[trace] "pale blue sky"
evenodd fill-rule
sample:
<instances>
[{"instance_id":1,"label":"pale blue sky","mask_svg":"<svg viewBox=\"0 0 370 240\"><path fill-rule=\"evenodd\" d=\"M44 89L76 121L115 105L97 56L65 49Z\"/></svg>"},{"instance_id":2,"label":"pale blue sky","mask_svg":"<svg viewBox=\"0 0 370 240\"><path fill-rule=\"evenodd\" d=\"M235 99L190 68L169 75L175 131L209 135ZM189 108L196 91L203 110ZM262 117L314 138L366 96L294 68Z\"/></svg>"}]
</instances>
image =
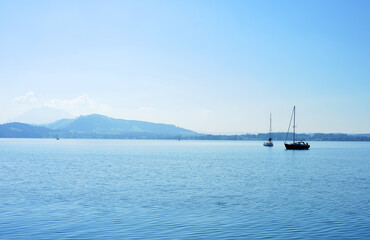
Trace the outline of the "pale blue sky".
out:
<instances>
[{"instance_id":1,"label":"pale blue sky","mask_svg":"<svg viewBox=\"0 0 370 240\"><path fill-rule=\"evenodd\" d=\"M5 122L32 108L46 106L62 109L74 115L96 113L120 118L169 123L202 132L213 133L239 133L268 131L269 112L273 113L273 131L286 131L293 105L297 106L297 132L348 132L359 133L370 132L370 1L194 1L140 1L0 1L0 122Z\"/></svg>"}]
</instances>

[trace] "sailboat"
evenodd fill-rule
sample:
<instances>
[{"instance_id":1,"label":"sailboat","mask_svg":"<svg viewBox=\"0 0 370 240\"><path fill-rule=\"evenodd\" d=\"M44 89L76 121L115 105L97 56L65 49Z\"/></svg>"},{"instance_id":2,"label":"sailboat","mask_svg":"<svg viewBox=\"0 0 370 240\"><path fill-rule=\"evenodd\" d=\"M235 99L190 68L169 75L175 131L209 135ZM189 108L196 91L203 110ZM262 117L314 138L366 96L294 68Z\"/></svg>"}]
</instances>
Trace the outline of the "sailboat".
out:
<instances>
[{"instance_id":1,"label":"sailboat","mask_svg":"<svg viewBox=\"0 0 370 240\"><path fill-rule=\"evenodd\" d=\"M60 134L59 135L60 131L60 124L59 122L59 127L58 127L56 140L59 140L59 136Z\"/></svg>"},{"instance_id":2,"label":"sailboat","mask_svg":"<svg viewBox=\"0 0 370 240\"><path fill-rule=\"evenodd\" d=\"M299 141L296 142L295 139L295 127L296 129L295 120L295 107L294 105L293 109L289 125L285 140L285 142L284 143L287 150L307 150L311 147L310 146L307 142ZM293 122L293 142L291 143L286 143L291 124L292 118L294 119Z\"/></svg>"},{"instance_id":3,"label":"sailboat","mask_svg":"<svg viewBox=\"0 0 370 240\"><path fill-rule=\"evenodd\" d=\"M271 136L272 132L271 132L272 130L271 125L272 127L271 122L271 112L270 114L270 124L269 137L268 142L264 142L263 145L267 147L272 147L273 145L272 139Z\"/></svg>"}]
</instances>

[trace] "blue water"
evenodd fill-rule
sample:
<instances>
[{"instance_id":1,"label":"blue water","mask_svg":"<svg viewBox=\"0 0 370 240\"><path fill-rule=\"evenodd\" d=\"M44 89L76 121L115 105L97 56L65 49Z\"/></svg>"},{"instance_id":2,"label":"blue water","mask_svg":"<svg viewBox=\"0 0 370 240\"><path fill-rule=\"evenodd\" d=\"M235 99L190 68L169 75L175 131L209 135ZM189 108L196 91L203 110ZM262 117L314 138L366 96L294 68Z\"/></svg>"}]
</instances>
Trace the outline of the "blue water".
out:
<instances>
[{"instance_id":1,"label":"blue water","mask_svg":"<svg viewBox=\"0 0 370 240\"><path fill-rule=\"evenodd\" d=\"M256 239L260 238L283 239L370 239L370 142L311 142L312 149L305 151L285 151L281 142L276 142L273 148L262 147L262 142L236 141L176 141L134 140L106 140L0 139L0 239Z\"/></svg>"}]
</instances>

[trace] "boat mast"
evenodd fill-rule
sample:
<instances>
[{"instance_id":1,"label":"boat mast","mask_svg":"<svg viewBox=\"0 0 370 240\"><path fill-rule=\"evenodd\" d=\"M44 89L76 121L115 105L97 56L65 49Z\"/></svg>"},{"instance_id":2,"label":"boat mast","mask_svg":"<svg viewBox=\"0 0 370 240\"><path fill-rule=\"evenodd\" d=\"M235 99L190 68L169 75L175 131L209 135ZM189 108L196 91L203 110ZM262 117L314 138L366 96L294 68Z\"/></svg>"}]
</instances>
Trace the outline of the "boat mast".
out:
<instances>
[{"instance_id":1,"label":"boat mast","mask_svg":"<svg viewBox=\"0 0 370 240\"><path fill-rule=\"evenodd\" d=\"M296 129L295 120L295 105L293 111L294 116L293 127L293 143L295 143L295 127Z\"/></svg>"},{"instance_id":2,"label":"boat mast","mask_svg":"<svg viewBox=\"0 0 370 240\"><path fill-rule=\"evenodd\" d=\"M284 143L287 141L290 128L292 119L293 117L294 112L295 108L295 105L292 111L292 113L290 119L289 126L287 131L286 136Z\"/></svg>"},{"instance_id":3,"label":"boat mast","mask_svg":"<svg viewBox=\"0 0 370 240\"><path fill-rule=\"evenodd\" d=\"M269 135L269 139L271 139L271 129L272 131L271 122L271 112L270 115L270 128Z\"/></svg>"}]
</instances>

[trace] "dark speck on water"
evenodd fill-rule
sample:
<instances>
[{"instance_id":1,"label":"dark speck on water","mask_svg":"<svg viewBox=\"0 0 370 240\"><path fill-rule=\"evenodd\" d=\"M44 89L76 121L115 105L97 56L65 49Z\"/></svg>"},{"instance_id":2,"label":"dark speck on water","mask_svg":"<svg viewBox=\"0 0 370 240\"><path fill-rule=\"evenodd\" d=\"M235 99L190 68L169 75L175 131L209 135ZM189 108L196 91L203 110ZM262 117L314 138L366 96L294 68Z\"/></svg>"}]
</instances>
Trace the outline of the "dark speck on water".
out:
<instances>
[{"instance_id":1,"label":"dark speck on water","mask_svg":"<svg viewBox=\"0 0 370 240\"><path fill-rule=\"evenodd\" d=\"M34 139L0 139L0 239L255 239L259 238L282 239L370 239L370 142L311 142L311 149L307 151L286 151L282 142L274 142L274 148L264 148L261 142L233 141L103 140Z\"/></svg>"}]
</instances>

